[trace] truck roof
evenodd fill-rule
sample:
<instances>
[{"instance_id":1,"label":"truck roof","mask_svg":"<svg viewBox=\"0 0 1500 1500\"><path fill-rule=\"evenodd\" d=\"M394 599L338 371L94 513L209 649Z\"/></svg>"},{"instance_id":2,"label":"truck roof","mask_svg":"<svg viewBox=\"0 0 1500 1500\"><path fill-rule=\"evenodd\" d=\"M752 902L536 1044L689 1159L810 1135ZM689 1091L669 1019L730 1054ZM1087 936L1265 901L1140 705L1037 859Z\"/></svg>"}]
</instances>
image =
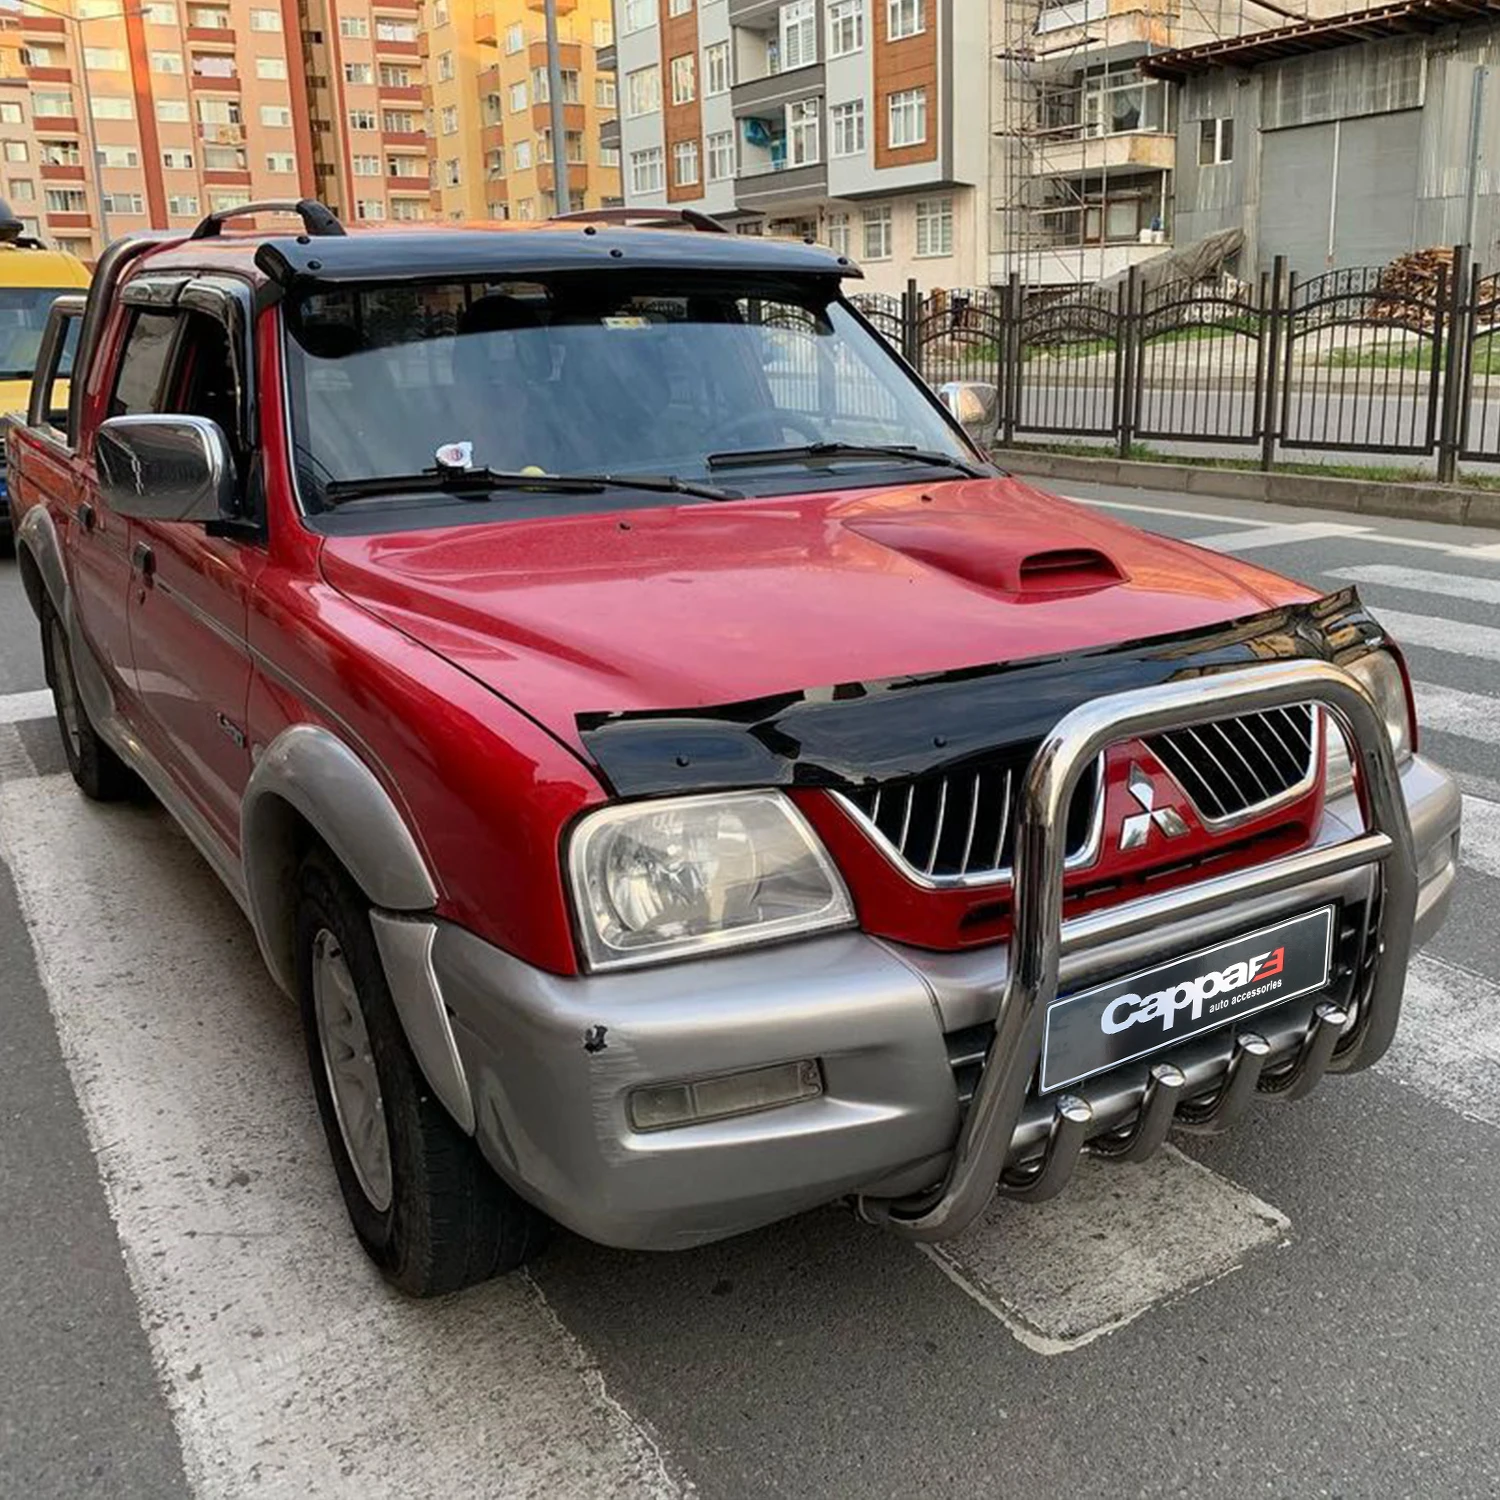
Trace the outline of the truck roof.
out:
<instances>
[{"instance_id":1,"label":"truck roof","mask_svg":"<svg viewBox=\"0 0 1500 1500\"><path fill-rule=\"evenodd\" d=\"M700 270L844 277L863 276L856 264L823 245L718 232L687 232L682 228L640 227L613 219L607 211L599 216L535 222L488 222L353 229L343 234L250 234L242 232L166 240L138 257L139 268L196 270L215 265L285 288L305 284L365 281L461 279L491 275L509 276L592 269Z\"/></svg>"}]
</instances>

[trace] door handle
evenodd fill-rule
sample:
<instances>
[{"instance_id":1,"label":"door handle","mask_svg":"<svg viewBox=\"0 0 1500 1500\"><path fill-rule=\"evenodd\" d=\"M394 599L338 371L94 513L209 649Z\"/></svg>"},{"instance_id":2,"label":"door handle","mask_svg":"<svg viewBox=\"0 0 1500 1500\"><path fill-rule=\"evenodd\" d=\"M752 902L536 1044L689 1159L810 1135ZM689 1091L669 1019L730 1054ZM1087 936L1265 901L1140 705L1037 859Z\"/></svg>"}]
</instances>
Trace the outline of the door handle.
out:
<instances>
[{"instance_id":1,"label":"door handle","mask_svg":"<svg viewBox=\"0 0 1500 1500\"><path fill-rule=\"evenodd\" d=\"M155 576L156 562L154 551L148 544L141 542L135 545L132 554L132 567L140 573L143 581L149 584Z\"/></svg>"},{"instance_id":2,"label":"door handle","mask_svg":"<svg viewBox=\"0 0 1500 1500\"><path fill-rule=\"evenodd\" d=\"M77 508L77 520L85 532L91 532L96 528L97 518L95 508L89 502L83 502Z\"/></svg>"}]
</instances>

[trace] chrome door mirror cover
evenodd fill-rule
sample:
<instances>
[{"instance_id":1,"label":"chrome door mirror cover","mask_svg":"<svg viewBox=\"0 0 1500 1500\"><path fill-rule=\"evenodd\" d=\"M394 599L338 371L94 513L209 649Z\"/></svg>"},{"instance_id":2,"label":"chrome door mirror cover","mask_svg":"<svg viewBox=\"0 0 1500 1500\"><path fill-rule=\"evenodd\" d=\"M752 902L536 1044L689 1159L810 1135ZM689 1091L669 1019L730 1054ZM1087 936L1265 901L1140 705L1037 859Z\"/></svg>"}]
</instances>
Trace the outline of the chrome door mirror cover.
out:
<instances>
[{"instance_id":1,"label":"chrome door mirror cover","mask_svg":"<svg viewBox=\"0 0 1500 1500\"><path fill-rule=\"evenodd\" d=\"M233 462L225 434L216 422L201 417L180 415L140 415L112 417L100 425L95 440L95 459L101 495L112 510L123 516L142 520L207 523L235 517L235 482Z\"/></svg>"}]
</instances>

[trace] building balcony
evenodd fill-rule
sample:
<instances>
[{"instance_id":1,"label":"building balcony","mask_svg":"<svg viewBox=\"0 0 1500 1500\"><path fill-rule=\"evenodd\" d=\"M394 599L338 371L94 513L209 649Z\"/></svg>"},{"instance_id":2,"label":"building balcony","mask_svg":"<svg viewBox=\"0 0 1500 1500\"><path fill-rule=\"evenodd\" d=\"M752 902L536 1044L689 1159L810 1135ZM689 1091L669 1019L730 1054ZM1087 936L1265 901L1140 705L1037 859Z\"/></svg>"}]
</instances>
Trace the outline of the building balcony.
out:
<instances>
[{"instance_id":1,"label":"building balcony","mask_svg":"<svg viewBox=\"0 0 1500 1500\"><path fill-rule=\"evenodd\" d=\"M238 96L241 91L241 78L236 74L223 75L207 73L199 73L195 71L189 74L188 82L193 89L212 92L228 93Z\"/></svg>"},{"instance_id":2,"label":"building balcony","mask_svg":"<svg viewBox=\"0 0 1500 1500\"><path fill-rule=\"evenodd\" d=\"M45 216L48 227L56 230L89 229L93 226L91 216L87 211L79 212L49 212Z\"/></svg>"},{"instance_id":3,"label":"building balcony","mask_svg":"<svg viewBox=\"0 0 1500 1500\"><path fill-rule=\"evenodd\" d=\"M570 132L581 132L586 126L586 113L583 104L564 104L564 129ZM534 104L531 109L531 117L534 130L538 131L549 130L552 124L550 104Z\"/></svg>"},{"instance_id":4,"label":"building balcony","mask_svg":"<svg viewBox=\"0 0 1500 1500\"><path fill-rule=\"evenodd\" d=\"M731 92L732 111L736 117L775 116L789 103L824 94L825 74L822 64L814 64L807 67L794 69L735 84Z\"/></svg>"},{"instance_id":5,"label":"building balcony","mask_svg":"<svg viewBox=\"0 0 1500 1500\"><path fill-rule=\"evenodd\" d=\"M1077 50L1087 46L1089 61L1108 61L1140 54L1143 50L1169 50L1218 36L1205 19L1189 25L1185 6L1181 15L1151 5L1150 0L1073 0L1067 4L1050 6L1041 13L1032 44L1038 62L1057 58L1070 67L1077 67Z\"/></svg>"},{"instance_id":6,"label":"building balcony","mask_svg":"<svg viewBox=\"0 0 1500 1500\"><path fill-rule=\"evenodd\" d=\"M499 33L496 13L495 0L479 0L475 10L474 27L474 37L476 42L481 45L495 46L499 45Z\"/></svg>"},{"instance_id":7,"label":"building balcony","mask_svg":"<svg viewBox=\"0 0 1500 1500\"><path fill-rule=\"evenodd\" d=\"M582 66L581 44L575 42L559 41L559 54L560 68L566 71L580 71ZM532 41L529 46L528 59L530 67L544 69L549 65L545 39Z\"/></svg>"},{"instance_id":8,"label":"building balcony","mask_svg":"<svg viewBox=\"0 0 1500 1500\"><path fill-rule=\"evenodd\" d=\"M240 186L247 187L252 184L252 175L248 168L227 170L204 170L203 179L206 186Z\"/></svg>"},{"instance_id":9,"label":"building balcony","mask_svg":"<svg viewBox=\"0 0 1500 1500\"><path fill-rule=\"evenodd\" d=\"M577 10L579 0L557 0L556 11L559 16L571 14ZM526 0L527 8L540 13L544 11L544 0Z\"/></svg>"},{"instance_id":10,"label":"building balcony","mask_svg":"<svg viewBox=\"0 0 1500 1500\"><path fill-rule=\"evenodd\" d=\"M27 67L26 72L26 79L33 83L50 83L71 84L73 77L71 67Z\"/></svg>"},{"instance_id":11,"label":"building balcony","mask_svg":"<svg viewBox=\"0 0 1500 1500\"><path fill-rule=\"evenodd\" d=\"M418 40L381 39L376 37L373 44L374 53L377 59L411 59L420 56L420 44Z\"/></svg>"},{"instance_id":12,"label":"building balcony","mask_svg":"<svg viewBox=\"0 0 1500 1500\"><path fill-rule=\"evenodd\" d=\"M430 178L425 173L420 175L390 175L386 177L387 192L398 195L428 197L431 190Z\"/></svg>"},{"instance_id":13,"label":"building balcony","mask_svg":"<svg viewBox=\"0 0 1500 1500\"><path fill-rule=\"evenodd\" d=\"M377 94L382 101L405 102L423 104L423 89L421 85L389 85L381 83L377 85Z\"/></svg>"},{"instance_id":14,"label":"building balcony","mask_svg":"<svg viewBox=\"0 0 1500 1500\"><path fill-rule=\"evenodd\" d=\"M583 163L569 163L567 178L570 194L577 196L586 192L588 184L588 166ZM553 163L548 162L538 163L536 170L537 183L540 191L546 192L555 191L555 179Z\"/></svg>"},{"instance_id":15,"label":"building balcony","mask_svg":"<svg viewBox=\"0 0 1500 1500\"><path fill-rule=\"evenodd\" d=\"M1032 157L1034 177L1071 177L1130 167L1146 170L1173 170L1176 157L1176 138L1171 133L1133 132L1103 136L1075 136L1062 139L1039 139Z\"/></svg>"},{"instance_id":16,"label":"building balcony","mask_svg":"<svg viewBox=\"0 0 1500 1500\"><path fill-rule=\"evenodd\" d=\"M85 171L82 164L69 164L42 162L40 166L40 175L44 181L85 181Z\"/></svg>"},{"instance_id":17,"label":"building balcony","mask_svg":"<svg viewBox=\"0 0 1500 1500\"><path fill-rule=\"evenodd\" d=\"M196 27L190 26L185 30L188 43L196 45L206 45L233 51L236 46L236 30L228 27Z\"/></svg>"},{"instance_id":18,"label":"building balcony","mask_svg":"<svg viewBox=\"0 0 1500 1500\"><path fill-rule=\"evenodd\" d=\"M505 142L505 132L502 124L494 124L481 127L480 143L481 151L486 152L503 149Z\"/></svg>"},{"instance_id":19,"label":"building balcony","mask_svg":"<svg viewBox=\"0 0 1500 1500\"><path fill-rule=\"evenodd\" d=\"M743 164L735 181L735 199L738 207L759 212L778 211L806 202L814 202L827 197L827 165L821 163L793 166L766 166L759 171L753 164Z\"/></svg>"},{"instance_id":20,"label":"building balcony","mask_svg":"<svg viewBox=\"0 0 1500 1500\"><path fill-rule=\"evenodd\" d=\"M79 135L79 124L76 116L52 116L36 115L33 119L33 127L39 135Z\"/></svg>"},{"instance_id":21,"label":"building balcony","mask_svg":"<svg viewBox=\"0 0 1500 1500\"><path fill-rule=\"evenodd\" d=\"M499 94L502 89L501 71L498 65L491 65L479 70L477 74L477 88L481 96L488 94Z\"/></svg>"},{"instance_id":22,"label":"building balcony","mask_svg":"<svg viewBox=\"0 0 1500 1500\"><path fill-rule=\"evenodd\" d=\"M61 17L44 14L27 14L23 12L19 18L19 28L23 36L36 35L59 35L64 34L67 22Z\"/></svg>"},{"instance_id":23,"label":"building balcony","mask_svg":"<svg viewBox=\"0 0 1500 1500\"><path fill-rule=\"evenodd\" d=\"M419 147L425 150L428 144L428 139L424 131L381 131L382 143L388 147Z\"/></svg>"},{"instance_id":24,"label":"building balcony","mask_svg":"<svg viewBox=\"0 0 1500 1500\"><path fill-rule=\"evenodd\" d=\"M1023 254L996 253L990 257L990 281L997 286L1003 284L1012 272L1018 273L1025 284L1035 286L1086 286L1126 271L1132 266L1161 255L1171 249L1171 241L1162 243L1141 244L1137 242L1102 243L1044 248Z\"/></svg>"},{"instance_id":25,"label":"building balcony","mask_svg":"<svg viewBox=\"0 0 1500 1500\"><path fill-rule=\"evenodd\" d=\"M599 143L602 149L621 149L621 129L618 117L614 117L601 121L599 129Z\"/></svg>"},{"instance_id":26,"label":"building balcony","mask_svg":"<svg viewBox=\"0 0 1500 1500\"><path fill-rule=\"evenodd\" d=\"M600 71L613 73L618 71L618 60L617 47L613 42L608 45L595 50L595 68Z\"/></svg>"}]
</instances>

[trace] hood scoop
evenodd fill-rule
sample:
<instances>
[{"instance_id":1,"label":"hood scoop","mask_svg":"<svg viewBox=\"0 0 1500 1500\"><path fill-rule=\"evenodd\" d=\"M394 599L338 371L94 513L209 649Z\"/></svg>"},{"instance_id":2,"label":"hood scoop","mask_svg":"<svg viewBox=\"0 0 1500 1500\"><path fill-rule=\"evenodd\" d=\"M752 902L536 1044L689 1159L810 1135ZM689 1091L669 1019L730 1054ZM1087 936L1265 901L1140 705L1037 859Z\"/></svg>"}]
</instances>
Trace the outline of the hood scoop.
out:
<instances>
[{"instance_id":1,"label":"hood scoop","mask_svg":"<svg viewBox=\"0 0 1500 1500\"><path fill-rule=\"evenodd\" d=\"M1009 525L1002 517L938 512L919 517L846 519L843 524L851 531L922 564L971 583L1022 600L1055 599L1089 593L1123 584L1128 578L1121 566L1099 548L1084 546L1056 546L1057 533L1043 534Z\"/></svg>"}]
</instances>

